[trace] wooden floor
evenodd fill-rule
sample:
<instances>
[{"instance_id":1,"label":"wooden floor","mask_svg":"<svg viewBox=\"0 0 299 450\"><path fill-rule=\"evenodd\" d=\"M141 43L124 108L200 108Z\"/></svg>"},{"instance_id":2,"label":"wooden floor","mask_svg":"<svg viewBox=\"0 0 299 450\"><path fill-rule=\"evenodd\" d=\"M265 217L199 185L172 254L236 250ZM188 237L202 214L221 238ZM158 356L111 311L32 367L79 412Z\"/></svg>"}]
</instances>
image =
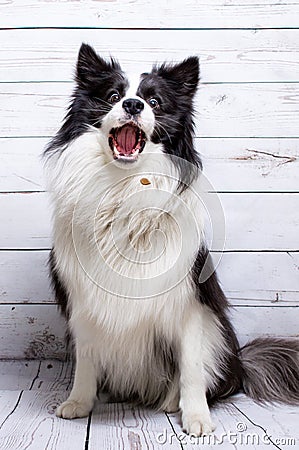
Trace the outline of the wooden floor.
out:
<instances>
[{"instance_id":1,"label":"wooden floor","mask_svg":"<svg viewBox=\"0 0 299 450\"><path fill-rule=\"evenodd\" d=\"M65 399L70 388L72 376L72 367L70 363L63 363L56 361L1 361L0 366L0 449L26 450L31 449L41 450L50 449L94 450L119 449L137 450L146 449L190 449L199 448L244 449L268 449L275 448L295 450L298 446L299 429L299 408L284 406L273 406L263 407L255 404L242 394L236 396L228 402L222 403L212 410L213 419L217 427L214 435L196 439L185 435L181 430L179 414L167 414L144 408L139 408L123 403L110 403L98 402L90 418L71 420L56 419L55 410L58 404Z\"/></svg>"}]
</instances>

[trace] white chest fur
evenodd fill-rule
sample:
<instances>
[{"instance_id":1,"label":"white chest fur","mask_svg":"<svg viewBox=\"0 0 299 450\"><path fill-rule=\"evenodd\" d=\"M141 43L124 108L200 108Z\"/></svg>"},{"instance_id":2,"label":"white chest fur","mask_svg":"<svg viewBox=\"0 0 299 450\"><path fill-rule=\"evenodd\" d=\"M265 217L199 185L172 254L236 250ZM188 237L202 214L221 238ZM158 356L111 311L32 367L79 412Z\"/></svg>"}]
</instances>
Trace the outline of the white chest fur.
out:
<instances>
[{"instance_id":1,"label":"white chest fur","mask_svg":"<svg viewBox=\"0 0 299 450\"><path fill-rule=\"evenodd\" d=\"M86 344L86 351L96 351L99 344L108 351L97 352L102 357L101 365L107 368L111 359L111 351L119 357L124 348L130 349L131 356L152 353L156 333L173 341L178 334L187 304L194 301L194 292L190 273L202 236L200 203L197 196L189 189L179 196L177 192L178 179L174 166L162 152L159 146L148 147L139 166L122 170L111 164L106 164L97 136L89 132L73 143L51 167L51 186L54 203L54 244L57 263L62 278L68 287L70 297L71 325L74 335ZM151 184L141 184L141 178L147 178ZM135 367L138 362L135 358L128 366Z\"/></svg>"}]
</instances>

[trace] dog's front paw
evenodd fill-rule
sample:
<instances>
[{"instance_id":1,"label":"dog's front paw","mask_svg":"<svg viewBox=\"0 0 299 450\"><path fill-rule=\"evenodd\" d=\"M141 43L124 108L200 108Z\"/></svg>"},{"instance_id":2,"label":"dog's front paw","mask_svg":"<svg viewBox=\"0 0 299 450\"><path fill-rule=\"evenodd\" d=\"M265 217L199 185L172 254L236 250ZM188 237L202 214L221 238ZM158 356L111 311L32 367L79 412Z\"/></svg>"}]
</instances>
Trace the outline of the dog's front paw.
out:
<instances>
[{"instance_id":1,"label":"dog's front paw","mask_svg":"<svg viewBox=\"0 0 299 450\"><path fill-rule=\"evenodd\" d=\"M86 403L71 399L68 399L59 406L56 411L56 416L59 417L66 419L70 419L84 417L88 416L93 406L87 403Z\"/></svg>"},{"instance_id":2,"label":"dog's front paw","mask_svg":"<svg viewBox=\"0 0 299 450\"><path fill-rule=\"evenodd\" d=\"M183 414L182 418L183 430L188 434L193 435L197 437L203 435L212 433L216 429L212 422L210 416L206 417L200 414L192 414Z\"/></svg>"}]
</instances>

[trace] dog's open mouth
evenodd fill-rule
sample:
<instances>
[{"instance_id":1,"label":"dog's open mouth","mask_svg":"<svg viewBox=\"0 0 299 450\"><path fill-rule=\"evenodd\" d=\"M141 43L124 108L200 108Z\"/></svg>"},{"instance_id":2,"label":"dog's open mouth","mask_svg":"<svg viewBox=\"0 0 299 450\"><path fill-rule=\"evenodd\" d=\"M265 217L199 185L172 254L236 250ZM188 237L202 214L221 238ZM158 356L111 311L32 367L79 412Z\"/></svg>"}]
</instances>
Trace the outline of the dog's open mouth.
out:
<instances>
[{"instance_id":1,"label":"dog's open mouth","mask_svg":"<svg viewBox=\"0 0 299 450\"><path fill-rule=\"evenodd\" d=\"M110 131L109 138L109 144L113 154L114 160L132 161L136 161L139 155L144 148L146 141L146 137L144 132L136 124L128 123L121 127L114 128Z\"/></svg>"}]
</instances>

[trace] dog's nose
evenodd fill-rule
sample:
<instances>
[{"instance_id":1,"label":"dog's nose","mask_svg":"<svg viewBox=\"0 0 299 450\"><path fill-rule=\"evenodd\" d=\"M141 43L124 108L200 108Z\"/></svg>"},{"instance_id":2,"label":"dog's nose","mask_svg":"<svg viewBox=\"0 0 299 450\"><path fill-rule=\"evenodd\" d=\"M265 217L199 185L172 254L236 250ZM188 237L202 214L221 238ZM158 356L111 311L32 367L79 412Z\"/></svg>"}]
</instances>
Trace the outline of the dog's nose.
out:
<instances>
[{"instance_id":1,"label":"dog's nose","mask_svg":"<svg viewBox=\"0 0 299 450\"><path fill-rule=\"evenodd\" d=\"M138 99L131 98L129 99L124 100L122 105L125 111L130 114L133 115L139 114L144 108L144 103Z\"/></svg>"}]
</instances>

